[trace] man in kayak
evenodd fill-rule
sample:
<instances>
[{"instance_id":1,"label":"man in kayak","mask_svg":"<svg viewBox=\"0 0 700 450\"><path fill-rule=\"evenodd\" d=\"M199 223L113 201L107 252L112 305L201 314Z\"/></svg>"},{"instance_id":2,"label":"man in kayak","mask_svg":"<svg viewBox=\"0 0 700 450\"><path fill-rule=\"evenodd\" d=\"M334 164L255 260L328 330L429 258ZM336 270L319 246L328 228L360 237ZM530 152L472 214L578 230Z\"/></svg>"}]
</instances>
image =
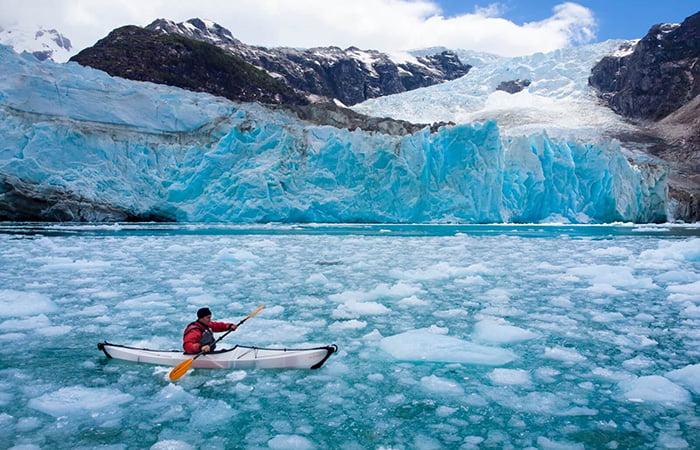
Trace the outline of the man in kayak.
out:
<instances>
[{"instance_id":1,"label":"man in kayak","mask_svg":"<svg viewBox=\"0 0 700 450\"><path fill-rule=\"evenodd\" d=\"M215 339L213 333L236 329L237 325L230 323L211 321L212 314L209 308L204 307L199 309L197 312L198 319L187 326L184 332L183 339L183 348L185 352L189 354L206 353L215 350Z\"/></svg>"}]
</instances>

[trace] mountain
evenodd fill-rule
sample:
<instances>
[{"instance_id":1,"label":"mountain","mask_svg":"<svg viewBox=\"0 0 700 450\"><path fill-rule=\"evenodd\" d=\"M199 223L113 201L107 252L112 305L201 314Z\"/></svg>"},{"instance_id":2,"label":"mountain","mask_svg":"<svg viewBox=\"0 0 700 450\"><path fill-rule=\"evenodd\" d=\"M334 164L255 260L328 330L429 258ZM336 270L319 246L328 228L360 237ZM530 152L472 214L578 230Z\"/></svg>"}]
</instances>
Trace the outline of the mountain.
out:
<instances>
[{"instance_id":1,"label":"mountain","mask_svg":"<svg viewBox=\"0 0 700 450\"><path fill-rule=\"evenodd\" d=\"M54 29L47 30L42 28L30 30L19 25L14 26L0 27L0 44L7 45L13 48L18 52L25 51L34 55L38 60L43 61L49 59L58 62L63 62L69 59L72 48L70 40Z\"/></svg>"},{"instance_id":2,"label":"mountain","mask_svg":"<svg viewBox=\"0 0 700 450\"><path fill-rule=\"evenodd\" d=\"M660 24L653 26L645 37L640 40L626 52L605 57L593 67L589 82L598 91L601 98L615 111L625 117L657 121L667 116L689 102L700 94L700 12L684 20L682 24Z\"/></svg>"},{"instance_id":3,"label":"mountain","mask_svg":"<svg viewBox=\"0 0 700 450\"><path fill-rule=\"evenodd\" d=\"M542 132L516 138L501 135L501 126L495 122L441 127L432 132L427 128L402 135L321 126L305 121L288 111L253 102L234 102L219 96L109 76L105 72L74 64L38 63L0 45L0 131L4 141L0 157L0 220L88 220L92 221L161 220L208 222L441 222L481 223L490 222L655 222L668 220L674 204L667 197L667 168L647 162L634 162L613 142L555 139Z\"/></svg>"},{"instance_id":4,"label":"mountain","mask_svg":"<svg viewBox=\"0 0 700 450\"><path fill-rule=\"evenodd\" d=\"M463 64L453 52L444 50L437 54L418 56L403 55L403 61L395 61L388 55L374 50L361 50L353 46L344 50L337 47L324 47L299 50L291 48L266 48L247 45L234 38L230 31L213 22L199 19L193 19L180 23L159 18L145 28L169 35L178 35L213 44L285 81L288 85L296 89L325 97L339 99L344 105L353 105L368 99L402 92L432 85L458 78L468 73L470 66Z\"/></svg>"},{"instance_id":5,"label":"mountain","mask_svg":"<svg viewBox=\"0 0 700 450\"><path fill-rule=\"evenodd\" d=\"M245 101L255 101L272 104L307 104L308 100L302 95L292 90L284 83L275 79L236 56L227 53L217 47L177 35L166 35L135 26L125 26L114 30L105 38L69 59L80 64L104 70L111 75L141 81L147 81L175 86L194 91L207 92L234 100Z\"/></svg>"}]
</instances>

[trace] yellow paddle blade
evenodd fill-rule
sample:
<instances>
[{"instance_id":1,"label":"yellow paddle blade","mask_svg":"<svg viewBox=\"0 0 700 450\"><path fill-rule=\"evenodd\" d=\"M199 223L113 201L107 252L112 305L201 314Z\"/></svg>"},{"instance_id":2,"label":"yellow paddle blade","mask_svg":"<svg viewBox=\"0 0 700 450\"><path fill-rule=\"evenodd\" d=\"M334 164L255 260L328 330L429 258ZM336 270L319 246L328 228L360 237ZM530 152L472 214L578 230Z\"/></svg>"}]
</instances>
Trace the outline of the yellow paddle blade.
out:
<instances>
[{"instance_id":1,"label":"yellow paddle blade","mask_svg":"<svg viewBox=\"0 0 700 450\"><path fill-rule=\"evenodd\" d=\"M262 310L265 306L261 306L248 316L244 319L244 321L252 317Z\"/></svg>"},{"instance_id":2,"label":"yellow paddle blade","mask_svg":"<svg viewBox=\"0 0 700 450\"><path fill-rule=\"evenodd\" d=\"M179 364L170 372L169 377L172 380L176 380L183 376L190 368L195 358L191 358L184 361Z\"/></svg>"}]
</instances>

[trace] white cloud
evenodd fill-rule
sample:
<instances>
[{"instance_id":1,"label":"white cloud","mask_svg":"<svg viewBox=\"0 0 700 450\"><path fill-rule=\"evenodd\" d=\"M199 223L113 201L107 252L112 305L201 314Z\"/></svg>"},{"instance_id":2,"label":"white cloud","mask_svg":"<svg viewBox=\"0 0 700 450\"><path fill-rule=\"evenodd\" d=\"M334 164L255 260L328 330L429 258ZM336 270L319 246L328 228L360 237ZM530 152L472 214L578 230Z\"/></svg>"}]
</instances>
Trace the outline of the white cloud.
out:
<instances>
[{"instance_id":1,"label":"white cloud","mask_svg":"<svg viewBox=\"0 0 700 450\"><path fill-rule=\"evenodd\" d=\"M196 17L210 19L229 29L237 38L246 43L267 46L313 47L335 45L341 47L355 46L365 49L376 49L388 52L436 46L484 51L507 56L530 54L592 41L595 37L595 18L590 10L575 3L563 3L555 7L551 17L520 25L499 17L505 9L498 3L475 9L474 13L445 18L437 3L426 0L293 0L202 0L195 2L188 0L34 0L0 0L0 8L3 12L0 24L6 26L12 22L57 29L72 40L77 50L90 46L114 28L128 24L144 26L158 17L181 21Z\"/></svg>"}]
</instances>

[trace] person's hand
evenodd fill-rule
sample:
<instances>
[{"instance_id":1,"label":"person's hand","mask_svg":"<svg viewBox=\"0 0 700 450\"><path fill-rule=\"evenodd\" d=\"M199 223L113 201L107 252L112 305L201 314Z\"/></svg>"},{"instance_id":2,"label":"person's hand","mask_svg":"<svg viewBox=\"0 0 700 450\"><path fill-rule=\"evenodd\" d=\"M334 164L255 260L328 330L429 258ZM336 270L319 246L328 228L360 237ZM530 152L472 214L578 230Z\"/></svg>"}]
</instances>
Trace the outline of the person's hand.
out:
<instances>
[{"instance_id":1,"label":"person's hand","mask_svg":"<svg viewBox=\"0 0 700 450\"><path fill-rule=\"evenodd\" d=\"M200 350L201 352L206 353L210 351L210 347L209 345L205 345L200 348Z\"/></svg>"},{"instance_id":2,"label":"person's hand","mask_svg":"<svg viewBox=\"0 0 700 450\"><path fill-rule=\"evenodd\" d=\"M229 326L229 330L235 330L237 329L237 325L233 324L232 324L230 325Z\"/></svg>"}]
</instances>

